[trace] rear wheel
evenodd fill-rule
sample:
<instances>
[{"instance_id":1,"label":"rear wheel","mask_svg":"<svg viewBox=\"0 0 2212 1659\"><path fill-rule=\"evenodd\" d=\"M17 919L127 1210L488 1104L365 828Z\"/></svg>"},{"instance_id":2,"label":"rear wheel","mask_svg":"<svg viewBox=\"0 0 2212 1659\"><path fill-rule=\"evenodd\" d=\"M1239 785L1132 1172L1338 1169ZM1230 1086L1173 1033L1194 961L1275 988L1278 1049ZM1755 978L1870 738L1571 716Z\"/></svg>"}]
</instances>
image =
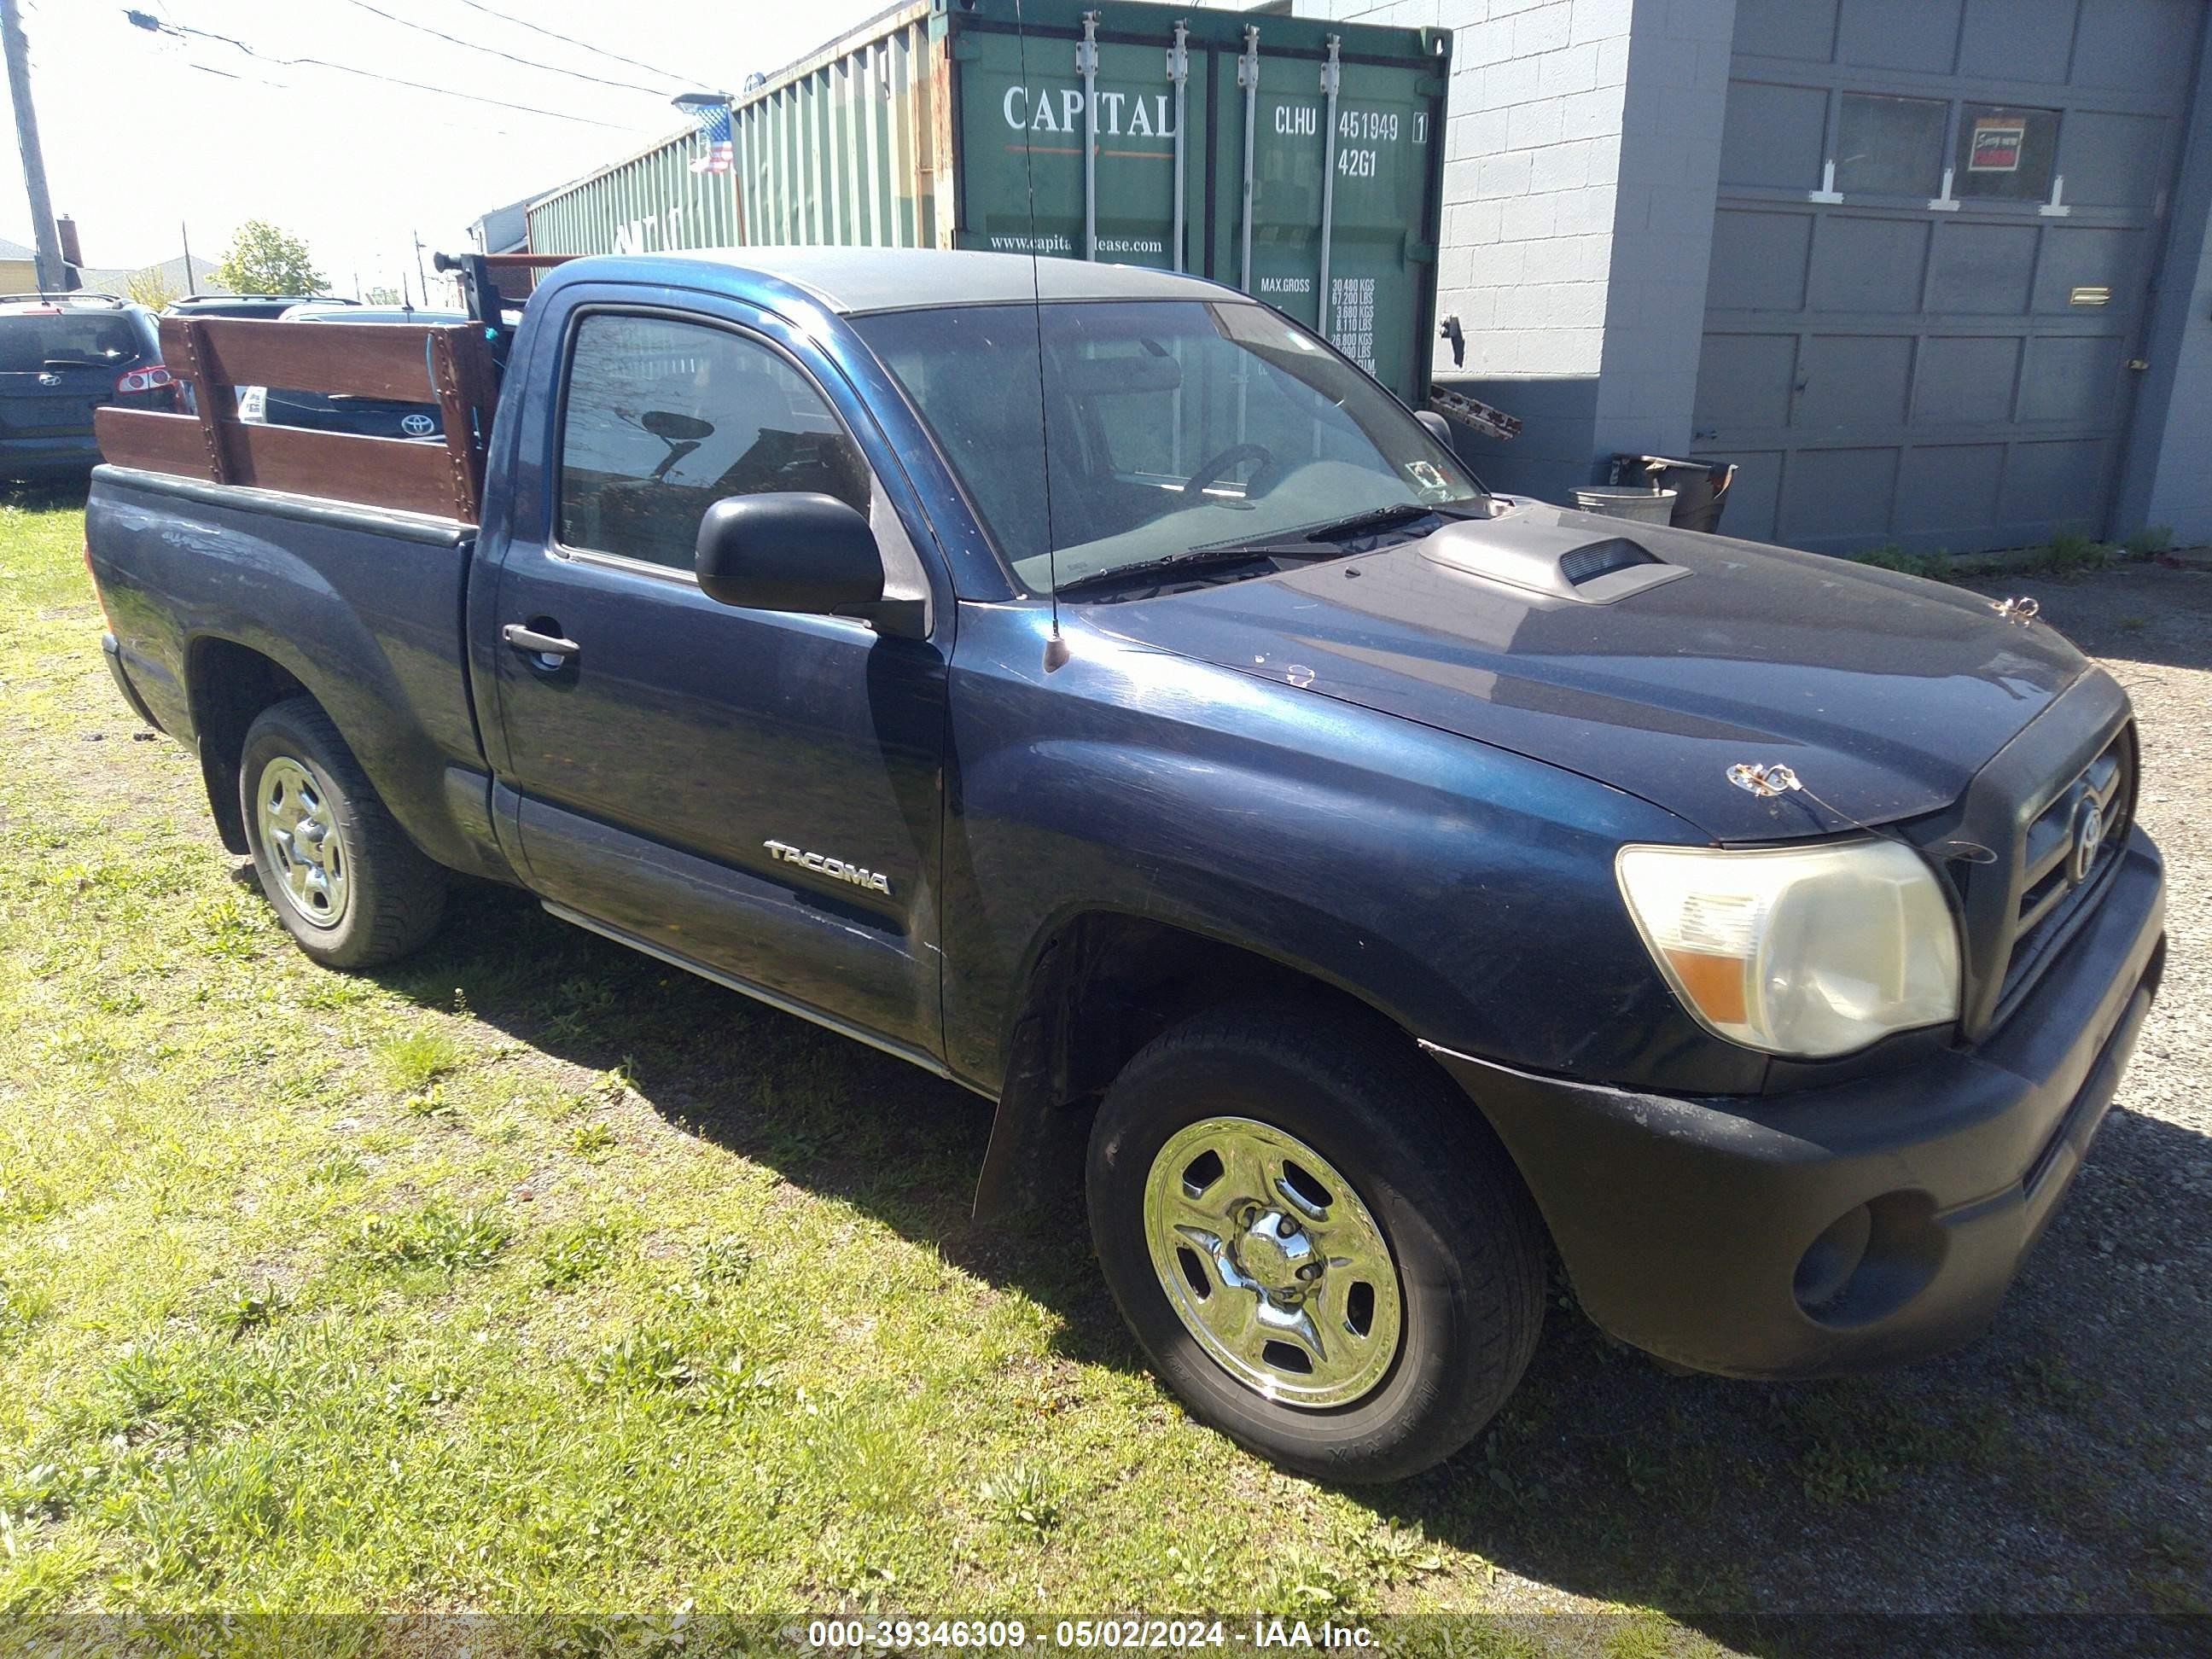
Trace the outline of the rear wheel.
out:
<instances>
[{"instance_id":1,"label":"rear wheel","mask_svg":"<svg viewBox=\"0 0 2212 1659\"><path fill-rule=\"evenodd\" d=\"M323 966L349 969L369 968L409 954L431 937L442 916L447 874L417 849L392 817L328 716L313 700L301 696L265 708L248 728L239 768L241 805L256 873L266 896L301 950Z\"/></svg>"},{"instance_id":2,"label":"rear wheel","mask_svg":"<svg viewBox=\"0 0 2212 1659\"><path fill-rule=\"evenodd\" d=\"M1544 1260L1539 1223L1504 1155L1464 1099L1395 1031L1247 1006L1203 1015L1156 1041L1130 1062L1103 1103L1091 1145L1087 1192L1095 1243L1117 1302L1161 1375L1200 1418L1285 1468L1351 1483L1401 1478L1451 1455L1496 1413L1524 1371L1541 1328Z\"/></svg>"}]
</instances>

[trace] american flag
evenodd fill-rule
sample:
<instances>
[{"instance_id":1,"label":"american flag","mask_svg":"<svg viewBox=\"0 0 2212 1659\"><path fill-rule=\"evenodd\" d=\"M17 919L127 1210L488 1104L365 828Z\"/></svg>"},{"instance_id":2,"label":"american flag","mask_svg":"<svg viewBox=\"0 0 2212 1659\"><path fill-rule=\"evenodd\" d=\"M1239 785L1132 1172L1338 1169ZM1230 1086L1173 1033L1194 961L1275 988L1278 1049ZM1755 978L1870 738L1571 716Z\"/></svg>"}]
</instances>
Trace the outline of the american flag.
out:
<instances>
[{"instance_id":1,"label":"american flag","mask_svg":"<svg viewBox=\"0 0 2212 1659\"><path fill-rule=\"evenodd\" d=\"M690 170L695 173L726 173L733 170L733 145L731 110L726 106L720 106L701 121L701 130L708 141L707 152L690 162Z\"/></svg>"}]
</instances>

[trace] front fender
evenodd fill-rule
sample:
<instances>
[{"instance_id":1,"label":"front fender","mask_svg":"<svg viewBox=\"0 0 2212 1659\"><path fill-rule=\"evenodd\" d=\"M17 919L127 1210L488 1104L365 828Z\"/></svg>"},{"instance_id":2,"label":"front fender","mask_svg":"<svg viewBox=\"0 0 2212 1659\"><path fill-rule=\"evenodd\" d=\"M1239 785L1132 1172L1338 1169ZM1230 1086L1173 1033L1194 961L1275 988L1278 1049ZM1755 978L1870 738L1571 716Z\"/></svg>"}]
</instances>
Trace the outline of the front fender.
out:
<instances>
[{"instance_id":1,"label":"front fender","mask_svg":"<svg viewBox=\"0 0 2212 1659\"><path fill-rule=\"evenodd\" d=\"M1150 918L1265 957L1360 998L1413 1035L1522 1067L1595 1079L1678 1072L1677 1086L1722 1088L1735 1079L1661 984L1613 888L1613 855L1623 841L1698 839L1692 829L1653 805L1591 780L1422 726L1068 627L1066 665L1042 668L1043 622L1033 608L980 606L964 618L952 676L945 880L947 1053L956 1073L991 1087L1004 1079L1032 963L1071 917L1097 908Z\"/></svg>"}]
</instances>

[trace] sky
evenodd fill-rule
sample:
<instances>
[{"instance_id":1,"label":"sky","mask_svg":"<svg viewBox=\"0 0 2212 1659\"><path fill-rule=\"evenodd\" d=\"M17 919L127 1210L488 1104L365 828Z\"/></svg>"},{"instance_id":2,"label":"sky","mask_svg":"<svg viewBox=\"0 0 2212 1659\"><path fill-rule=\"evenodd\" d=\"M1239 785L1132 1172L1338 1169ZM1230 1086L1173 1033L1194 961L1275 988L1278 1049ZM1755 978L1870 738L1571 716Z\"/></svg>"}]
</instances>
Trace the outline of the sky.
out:
<instances>
[{"instance_id":1,"label":"sky","mask_svg":"<svg viewBox=\"0 0 2212 1659\"><path fill-rule=\"evenodd\" d=\"M36 108L54 211L75 217L87 265L134 268L179 256L184 224L195 257L218 258L240 221L264 218L304 238L333 293L414 282L416 234L428 249L466 250L468 223L483 212L615 161L686 125L668 99L687 90L738 90L750 72L774 70L883 9L886 0L129 0L129 6L191 36L150 33L127 21L124 0L21 0ZM13 143L0 143L0 236L31 246L31 219ZM386 76L523 106L511 109L369 78ZM426 28L547 67L533 67L434 37ZM323 58L368 75L280 60Z\"/></svg>"}]
</instances>

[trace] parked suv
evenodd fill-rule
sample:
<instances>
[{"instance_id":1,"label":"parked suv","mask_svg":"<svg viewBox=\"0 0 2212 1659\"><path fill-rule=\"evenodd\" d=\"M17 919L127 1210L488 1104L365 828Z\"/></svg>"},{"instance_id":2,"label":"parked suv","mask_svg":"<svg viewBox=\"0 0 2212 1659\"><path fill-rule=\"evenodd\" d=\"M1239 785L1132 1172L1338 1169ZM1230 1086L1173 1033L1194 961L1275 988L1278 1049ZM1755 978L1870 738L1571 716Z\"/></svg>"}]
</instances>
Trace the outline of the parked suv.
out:
<instances>
[{"instance_id":1,"label":"parked suv","mask_svg":"<svg viewBox=\"0 0 2212 1659\"><path fill-rule=\"evenodd\" d=\"M248 386L239 389L238 416L242 422L428 441L443 441L440 414L436 404L301 390ZM465 313L412 308L369 308L346 302L318 301L290 307L276 320L374 325L461 323L469 320Z\"/></svg>"},{"instance_id":2,"label":"parked suv","mask_svg":"<svg viewBox=\"0 0 2212 1659\"><path fill-rule=\"evenodd\" d=\"M149 309L110 294L75 293L0 295L0 477L25 479L85 477L101 458L94 431L94 410L104 404L166 410L176 407L176 384L162 362L156 320Z\"/></svg>"}]
</instances>

